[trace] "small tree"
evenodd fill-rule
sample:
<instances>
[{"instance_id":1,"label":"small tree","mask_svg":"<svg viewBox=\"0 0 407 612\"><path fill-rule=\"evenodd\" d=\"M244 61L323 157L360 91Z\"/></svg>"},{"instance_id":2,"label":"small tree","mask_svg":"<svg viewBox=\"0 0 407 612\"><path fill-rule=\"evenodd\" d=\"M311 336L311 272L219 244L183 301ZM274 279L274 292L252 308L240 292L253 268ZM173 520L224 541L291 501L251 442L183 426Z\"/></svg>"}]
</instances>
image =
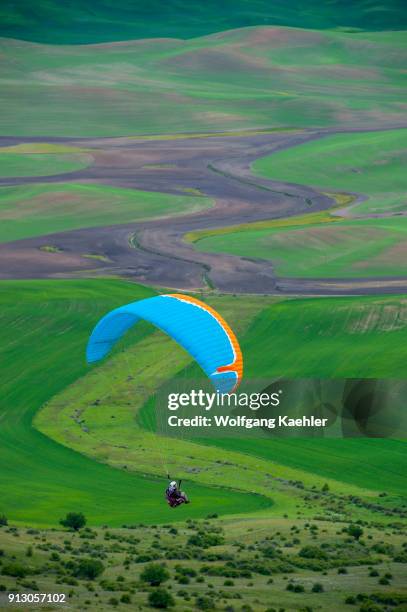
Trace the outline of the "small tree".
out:
<instances>
[{"instance_id":1,"label":"small tree","mask_svg":"<svg viewBox=\"0 0 407 612\"><path fill-rule=\"evenodd\" d=\"M81 513L73 512L69 512L64 519L60 519L60 524L65 527L70 528L77 531L86 525L86 520L85 516Z\"/></svg>"},{"instance_id":2,"label":"small tree","mask_svg":"<svg viewBox=\"0 0 407 612\"><path fill-rule=\"evenodd\" d=\"M350 536L354 537L354 539L358 541L363 534L363 530L360 526L355 524L350 524L347 530L347 531Z\"/></svg>"},{"instance_id":3,"label":"small tree","mask_svg":"<svg viewBox=\"0 0 407 612\"><path fill-rule=\"evenodd\" d=\"M104 570L104 566L100 560L90 559L81 559L78 563L74 570L74 574L76 577L85 579L92 580L99 576Z\"/></svg>"},{"instance_id":4,"label":"small tree","mask_svg":"<svg viewBox=\"0 0 407 612\"><path fill-rule=\"evenodd\" d=\"M162 609L166 609L170 607L174 606L175 602L171 594L165 589L161 588L154 589L149 595L148 601L151 607Z\"/></svg>"},{"instance_id":5,"label":"small tree","mask_svg":"<svg viewBox=\"0 0 407 612\"><path fill-rule=\"evenodd\" d=\"M8 525L8 521L7 517L3 514L1 514L0 517L0 527L2 526L6 526Z\"/></svg>"},{"instance_id":6,"label":"small tree","mask_svg":"<svg viewBox=\"0 0 407 612\"><path fill-rule=\"evenodd\" d=\"M162 583L169 579L170 575L166 569L163 565L153 563L146 566L140 576L140 579L144 582L148 583L152 586L158 586Z\"/></svg>"},{"instance_id":7,"label":"small tree","mask_svg":"<svg viewBox=\"0 0 407 612\"><path fill-rule=\"evenodd\" d=\"M328 492L330 490L329 487L328 483L325 483L322 488L322 490L321 488L322 492Z\"/></svg>"}]
</instances>

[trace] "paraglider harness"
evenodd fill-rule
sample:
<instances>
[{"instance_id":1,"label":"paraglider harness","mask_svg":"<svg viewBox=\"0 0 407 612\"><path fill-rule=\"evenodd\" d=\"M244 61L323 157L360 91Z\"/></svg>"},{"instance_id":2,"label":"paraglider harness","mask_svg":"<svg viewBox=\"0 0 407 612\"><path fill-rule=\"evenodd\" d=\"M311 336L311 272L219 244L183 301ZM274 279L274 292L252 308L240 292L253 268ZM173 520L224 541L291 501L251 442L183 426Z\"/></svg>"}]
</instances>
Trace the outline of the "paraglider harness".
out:
<instances>
[{"instance_id":1,"label":"paraglider harness","mask_svg":"<svg viewBox=\"0 0 407 612\"><path fill-rule=\"evenodd\" d=\"M174 489L167 487L165 494L166 500L169 506L172 508L179 506L185 503L190 503L189 500L184 492L180 490L182 480L179 480L176 488ZM170 479L169 474L167 479Z\"/></svg>"}]
</instances>

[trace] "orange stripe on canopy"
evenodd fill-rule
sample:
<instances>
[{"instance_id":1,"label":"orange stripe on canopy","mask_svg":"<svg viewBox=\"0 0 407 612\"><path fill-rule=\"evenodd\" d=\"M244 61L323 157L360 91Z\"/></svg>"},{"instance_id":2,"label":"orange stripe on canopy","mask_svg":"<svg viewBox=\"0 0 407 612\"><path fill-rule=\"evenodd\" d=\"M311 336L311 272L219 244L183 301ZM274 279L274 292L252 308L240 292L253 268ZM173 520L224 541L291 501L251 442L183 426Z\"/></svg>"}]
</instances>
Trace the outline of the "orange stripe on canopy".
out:
<instances>
[{"instance_id":1,"label":"orange stripe on canopy","mask_svg":"<svg viewBox=\"0 0 407 612\"><path fill-rule=\"evenodd\" d=\"M166 294L171 297L194 304L199 307L205 310L213 316L221 326L223 328L231 343L235 357L232 363L221 366L217 368L216 372L236 372L237 380L236 384L232 390L232 392L237 389L241 381L243 373L243 358L239 343L232 329L221 315L214 309L198 299L193 297L181 294Z\"/></svg>"}]
</instances>

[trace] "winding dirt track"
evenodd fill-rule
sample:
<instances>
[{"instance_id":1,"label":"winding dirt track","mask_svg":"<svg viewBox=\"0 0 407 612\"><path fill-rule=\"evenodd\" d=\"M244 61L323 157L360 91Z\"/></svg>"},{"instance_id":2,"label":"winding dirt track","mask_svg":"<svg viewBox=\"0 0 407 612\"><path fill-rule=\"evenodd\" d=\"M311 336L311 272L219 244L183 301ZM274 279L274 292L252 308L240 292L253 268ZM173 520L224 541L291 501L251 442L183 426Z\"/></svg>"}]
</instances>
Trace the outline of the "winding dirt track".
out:
<instances>
[{"instance_id":1,"label":"winding dirt track","mask_svg":"<svg viewBox=\"0 0 407 612\"><path fill-rule=\"evenodd\" d=\"M277 182L255 177L250 173L250 164L256 158L325 135L331 131L300 131L202 138L194 137L171 140L139 140L130 138L83 140L71 140L70 143L93 148L94 165L76 172L45 177L0 178L0 185L63 182L92 182L151 191L185 194L185 189L195 188L215 201L214 207L198 213L123 225L75 230L36 238L21 240L0 245L0 278L26 278L71 277L83 274L120 275L142 283L180 289L196 289L207 286L214 287L223 292L265 294L284 293L317 295L387 293L407 291L407 278L315 279L277 278L271 261L199 252L182 238L186 232L201 229L210 229L253 221L286 217L302 213L319 211L333 206L330 199L308 187ZM68 139L20 139L9 138L0 140L2 146L35 141L64 142ZM83 253L96 253L106 258L109 263L82 257ZM48 253L39 250L44 244L56 246L62 252Z\"/></svg>"}]
</instances>

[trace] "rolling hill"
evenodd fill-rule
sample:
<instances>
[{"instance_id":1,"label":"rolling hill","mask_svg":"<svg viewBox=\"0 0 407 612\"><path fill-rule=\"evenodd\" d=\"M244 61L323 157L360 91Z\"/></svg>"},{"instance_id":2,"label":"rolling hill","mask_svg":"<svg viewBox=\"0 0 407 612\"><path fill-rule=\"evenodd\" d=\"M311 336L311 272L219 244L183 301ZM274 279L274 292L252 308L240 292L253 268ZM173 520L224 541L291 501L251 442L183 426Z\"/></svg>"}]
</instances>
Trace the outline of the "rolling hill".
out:
<instances>
[{"instance_id":1,"label":"rolling hill","mask_svg":"<svg viewBox=\"0 0 407 612\"><path fill-rule=\"evenodd\" d=\"M55 136L84 137L242 130L252 128L307 127L379 127L399 125L405 122L403 69L406 63L405 33L401 32L347 32L307 30L279 27L257 27L229 31L190 40L161 39L81 46L44 45L0 38L2 58L0 113L0 136Z\"/></svg>"},{"instance_id":2,"label":"rolling hill","mask_svg":"<svg viewBox=\"0 0 407 612\"><path fill-rule=\"evenodd\" d=\"M84 355L88 332L101 315L112 307L154 294L151 289L115 280L93 281L67 281L1 282L1 347L2 375L0 409L0 460L2 467L0 478L1 497L0 514L5 513L15 521L40 525L55 525L66 512L78 508L88 516L90 524L100 525L107 522L114 527L135 521L166 522L169 516L165 503L161 503L165 479L148 478L143 475L110 468L56 443L33 427L32 420L40 406L87 371ZM270 503L265 498L201 486L201 493L196 496L196 502L188 516L201 517L206 515L216 502L220 513L233 513L240 504L248 511L266 507ZM132 337L131 342L137 342L151 333L151 329L142 328ZM190 490L198 493L197 487L192 484ZM176 519L182 520L184 513L178 513Z\"/></svg>"},{"instance_id":3,"label":"rolling hill","mask_svg":"<svg viewBox=\"0 0 407 612\"><path fill-rule=\"evenodd\" d=\"M269 222L225 228L199 233L189 237L201 251L221 252L273 260L278 276L340 278L405 275L406 271L405 261L406 245L406 184L404 167L407 157L407 130L401 129L366 133L334 134L258 159L252 165L253 173L278 181L309 185L328 193L334 191L340 206L346 192L353 194L354 202L348 210L334 211L330 214L311 214L283 222Z\"/></svg>"},{"instance_id":4,"label":"rolling hill","mask_svg":"<svg viewBox=\"0 0 407 612\"><path fill-rule=\"evenodd\" d=\"M79 44L152 37L190 38L228 29L257 25L272 24L309 28L354 28L368 30L401 29L407 27L407 15L402 0L391 0L384 3L377 0L357 0L351 3L338 0L322 3L313 0L304 4L298 0L279 0L271 2L267 0L223 0L221 4L215 0L204 2L194 0L186 4L180 0L155 0L134 2L126 0L118 5L111 0L89 0L85 3L78 0L39 0L34 4L28 0L3 0L0 11L1 35L10 37L49 43Z\"/></svg>"}]
</instances>

